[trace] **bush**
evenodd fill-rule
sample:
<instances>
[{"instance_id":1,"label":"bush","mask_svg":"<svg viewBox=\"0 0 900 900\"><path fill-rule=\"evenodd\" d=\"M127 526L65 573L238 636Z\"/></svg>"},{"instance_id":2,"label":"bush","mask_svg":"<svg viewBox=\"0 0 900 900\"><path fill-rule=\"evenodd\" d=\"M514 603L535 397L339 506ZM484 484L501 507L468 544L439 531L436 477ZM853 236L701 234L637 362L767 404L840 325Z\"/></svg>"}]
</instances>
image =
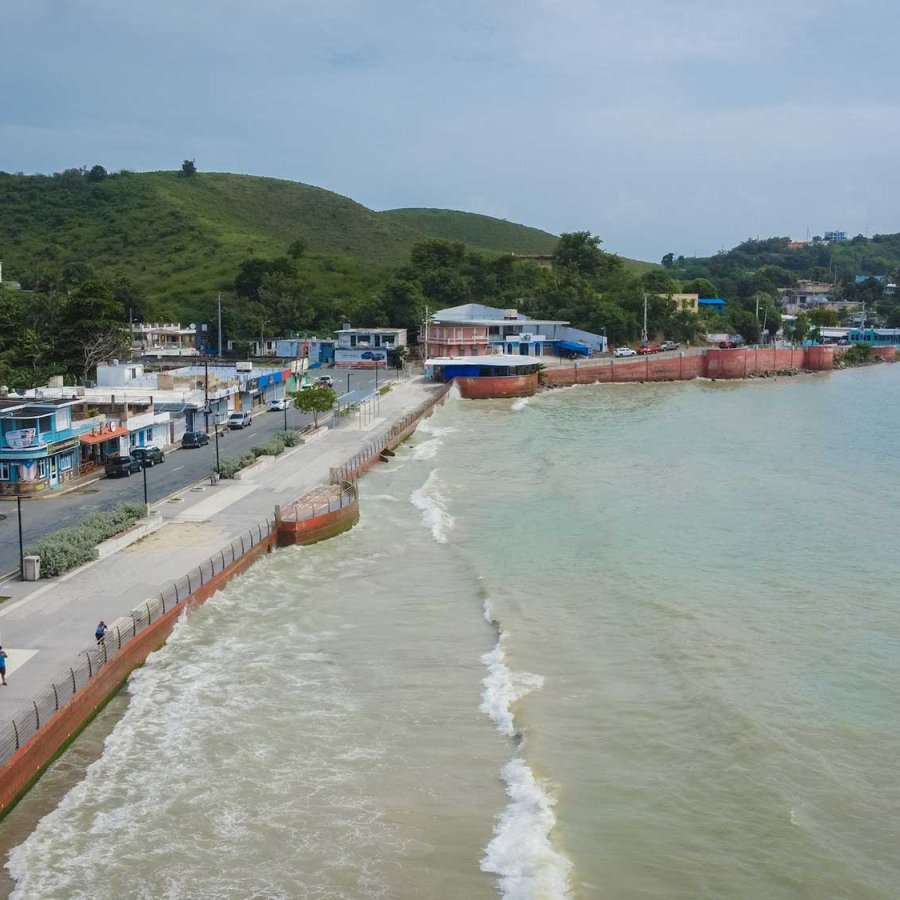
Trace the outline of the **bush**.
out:
<instances>
[{"instance_id":1,"label":"bush","mask_svg":"<svg viewBox=\"0 0 900 900\"><path fill-rule=\"evenodd\" d=\"M380 387L378 391L379 395L384 395L390 392L392 388L392 385L388 384Z\"/></svg>"},{"instance_id":2,"label":"bush","mask_svg":"<svg viewBox=\"0 0 900 900\"><path fill-rule=\"evenodd\" d=\"M25 549L25 555L40 556L42 576L56 577L73 568L93 559L93 549L97 544L126 530L146 514L144 504L122 503L107 511L94 513L87 516L77 525L53 533Z\"/></svg>"},{"instance_id":3,"label":"bush","mask_svg":"<svg viewBox=\"0 0 900 900\"><path fill-rule=\"evenodd\" d=\"M843 359L845 363L855 365L872 361L873 357L872 348L868 345L858 343L849 348L843 355Z\"/></svg>"},{"instance_id":4,"label":"bush","mask_svg":"<svg viewBox=\"0 0 900 900\"><path fill-rule=\"evenodd\" d=\"M251 464L261 456L279 456L286 448L296 446L299 442L299 436L293 431L276 432L269 440L262 444L255 445L240 457L224 457L220 459L219 471L220 477L224 479L233 479L237 472Z\"/></svg>"}]
</instances>

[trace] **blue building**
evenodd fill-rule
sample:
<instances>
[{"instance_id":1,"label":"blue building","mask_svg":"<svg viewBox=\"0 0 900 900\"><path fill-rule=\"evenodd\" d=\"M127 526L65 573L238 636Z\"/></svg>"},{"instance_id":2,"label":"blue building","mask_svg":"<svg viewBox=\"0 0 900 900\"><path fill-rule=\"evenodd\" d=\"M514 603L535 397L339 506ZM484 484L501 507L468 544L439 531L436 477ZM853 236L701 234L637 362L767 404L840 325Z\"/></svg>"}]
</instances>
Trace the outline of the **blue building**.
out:
<instances>
[{"instance_id":1,"label":"blue building","mask_svg":"<svg viewBox=\"0 0 900 900\"><path fill-rule=\"evenodd\" d=\"M876 347L887 346L900 346L900 328L867 328L850 328L848 337L850 342L854 344L859 343Z\"/></svg>"},{"instance_id":2,"label":"blue building","mask_svg":"<svg viewBox=\"0 0 900 900\"><path fill-rule=\"evenodd\" d=\"M45 400L0 399L0 495L35 494L58 489L79 475L81 456L81 436L96 426L97 420L75 421L72 408L81 401L69 399Z\"/></svg>"}]
</instances>

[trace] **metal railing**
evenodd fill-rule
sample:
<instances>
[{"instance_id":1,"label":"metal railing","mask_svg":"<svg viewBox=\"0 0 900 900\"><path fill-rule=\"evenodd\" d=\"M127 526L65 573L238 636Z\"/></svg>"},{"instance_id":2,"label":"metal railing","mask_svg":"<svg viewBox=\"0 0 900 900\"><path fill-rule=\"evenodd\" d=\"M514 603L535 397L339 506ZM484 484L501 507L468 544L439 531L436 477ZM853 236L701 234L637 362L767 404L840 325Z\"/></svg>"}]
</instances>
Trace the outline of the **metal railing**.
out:
<instances>
[{"instance_id":1,"label":"metal railing","mask_svg":"<svg viewBox=\"0 0 900 900\"><path fill-rule=\"evenodd\" d=\"M285 522L301 521L341 509L356 501L358 493L355 483L344 482L339 485L331 485L318 489L290 505L283 508L280 515L281 520Z\"/></svg>"},{"instance_id":2,"label":"metal railing","mask_svg":"<svg viewBox=\"0 0 900 900\"><path fill-rule=\"evenodd\" d=\"M113 621L103 640L81 652L55 680L8 722L0 727L0 764L6 761L48 722L55 713L62 709L118 656L131 640L147 629L162 616L184 601L195 591L238 560L270 535L275 526L275 521L266 518L265 522L238 536L221 550L183 577L167 586L156 596L132 609L129 615Z\"/></svg>"},{"instance_id":3,"label":"metal railing","mask_svg":"<svg viewBox=\"0 0 900 900\"><path fill-rule=\"evenodd\" d=\"M369 461L383 452L389 444L445 397L452 385L447 382L425 401L394 424L386 431L366 444L355 454L339 466L330 468L330 483L335 484L355 481L361 468Z\"/></svg>"}]
</instances>

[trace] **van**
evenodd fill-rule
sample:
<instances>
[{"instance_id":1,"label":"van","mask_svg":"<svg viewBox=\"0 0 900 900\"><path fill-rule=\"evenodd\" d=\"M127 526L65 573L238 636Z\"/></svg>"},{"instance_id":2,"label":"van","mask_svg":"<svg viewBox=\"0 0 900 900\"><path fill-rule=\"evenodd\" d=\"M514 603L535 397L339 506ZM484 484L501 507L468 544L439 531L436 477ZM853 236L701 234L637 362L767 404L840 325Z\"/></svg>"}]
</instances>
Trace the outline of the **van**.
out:
<instances>
[{"instance_id":1,"label":"van","mask_svg":"<svg viewBox=\"0 0 900 900\"><path fill-rule=\"evenodd\" d=\"M242 429L249 426L252 421L251 416L249 412L232 412L227 419L228 428L233 430Z\"/></svg>"}]
</instances>

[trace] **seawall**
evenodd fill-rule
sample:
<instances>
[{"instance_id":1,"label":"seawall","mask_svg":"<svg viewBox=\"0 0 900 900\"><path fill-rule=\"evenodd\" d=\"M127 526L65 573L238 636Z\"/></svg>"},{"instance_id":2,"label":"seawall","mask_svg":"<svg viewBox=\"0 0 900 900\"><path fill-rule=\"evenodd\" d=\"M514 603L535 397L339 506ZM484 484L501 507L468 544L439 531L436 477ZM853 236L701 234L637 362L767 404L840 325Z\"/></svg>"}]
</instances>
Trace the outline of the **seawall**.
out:
<instances>
[{"instance_id":1,"label":"seawall","mask_svg":"<svg viewBox=\"0 0 900 900\"><path fill-rule=\"evenodd\" d=\"M205 602L232 579L278 545L277 522L268 519L249 534L239 535L230 545L163 591L160 595L133 610L130 616L113 623L106 639L107 647L90 647L66 668L64 661L60 661L61 676L9 722L0 727L0 818L7 813L128 677L129 673L165 642L181 614ZM353 459L353 480L377 462L382 449L392 449L414 431L421 420L431 415L435 406L443 402L450 387L434 391L428 400L396 421L383 435L366 445ZM353 523L340 514L339 531ZM317 537L324 539L334 522L328 522Z\"/></svg>"},{"instance_id":2,"label":"seawall","mask_svg":"<svg viewBox=\"0 0 900 900\"><path fill-rule=\"evenodd\" d=\"M834 347L804 348L747 348L731 349L711 348L700 351L626 358L611 358L558 368L547 368L540 373L542 384L549 386L596 383L679 381L701 378L739 379L785 371L830 371L834 364Z\"/></svg>"}]
</instances>

